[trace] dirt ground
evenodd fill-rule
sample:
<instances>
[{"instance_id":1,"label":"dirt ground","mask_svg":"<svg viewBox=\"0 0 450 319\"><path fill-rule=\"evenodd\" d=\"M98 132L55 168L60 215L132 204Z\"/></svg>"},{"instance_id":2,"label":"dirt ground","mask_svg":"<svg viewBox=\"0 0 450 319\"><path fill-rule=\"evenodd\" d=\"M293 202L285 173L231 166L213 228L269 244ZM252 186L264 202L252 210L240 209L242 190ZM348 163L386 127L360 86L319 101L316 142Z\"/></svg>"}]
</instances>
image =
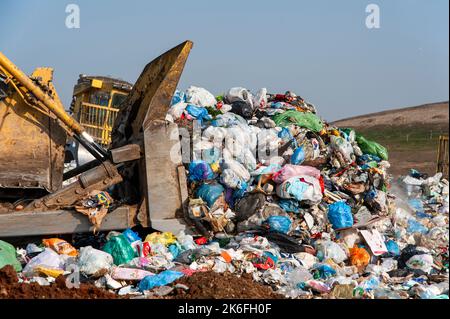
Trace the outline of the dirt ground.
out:
<instances>
[{"instance_id":1,"label":"dirt ground","mask_svg":"<svg viewBox=\"0 0 450 319\"><path fill-rule=\"evenodd\" d=\"M50 286L41 286L37 283L18 283L18 278L16 273L12 266L8 265L0 269L0 299L115 299L119 297L112 293L89 284L80 284L80 289L68 289L65 284L65 278L62 276L58 277L55 282Z\"/></svg>"},{"instance_id":2,"label":"dirt ground","mask_svg":"<svg viewBox=\"0 0 450 319\"><path fill-rule=\"evenodd\" d=\"M424 150L420 151L420 153L412 151L395 151L391 149L389 153L389 161L391 165L389 171L393 176L397 177L403 175L407 175L412 167L413 168L430 176L434 175L436 172L436 162L437 152L433 150Z\"/></svg>"},{"instance_id":3,"label":"dirt ground","mask_svg":"<svg viewBox=\"0 0 450 319\"><path fill-rule=\"evenodd\" d=\"M190 289L177 288L169 295L162 298L167 299L275 299L280 299L284 297L273 292L272 288L253 281L251 275L246 274L241 277L229 273L201 272L188 277L184 277L172 284L173 286L179 283L187 286ZM81 283L79 289L70 289L66 287L64 276L59 276L51 286L41 286L37 283L19 283L17 275L12 266L8 265L0 269L0 299L111 299L128 298L128 296L119 296L104 289L98 288L91 284Z\"/></svg>"},{"instance_id":4,"label":"dirt ground","mask_svg":"<svg viewBox=\"0 0 450 319\"><path fill-rule=\"evenodd\" d=\"M175 299L254 299L280 299L284 297L278 294L277 294L269 287L253 281L252 277L248 274L238 277L230 273L224 273L220 274L213 272L206 272L202 273L196 273L188 277L184 277L176 281L189 287L188 291L181 289L176 289L174 295L174 296L169 297Z\"/></svg>"}]
</instances>

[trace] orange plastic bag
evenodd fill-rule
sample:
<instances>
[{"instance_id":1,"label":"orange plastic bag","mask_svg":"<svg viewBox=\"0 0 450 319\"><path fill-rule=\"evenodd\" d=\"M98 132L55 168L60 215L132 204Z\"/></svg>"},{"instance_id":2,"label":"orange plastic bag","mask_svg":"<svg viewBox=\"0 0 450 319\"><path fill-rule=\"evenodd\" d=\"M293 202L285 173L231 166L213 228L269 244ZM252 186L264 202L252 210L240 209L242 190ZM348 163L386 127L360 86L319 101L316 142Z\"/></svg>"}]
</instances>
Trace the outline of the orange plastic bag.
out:
<instances>
[{"instance_id":1,"label":"orange plastic bag","mask_svg":"<svg viewBox=\"0 0 450 319\"><path fill-rule=\"evenodd\" d=\"M364 248L360 248L356 246L354 247L349 249L350 253L350 259L351 265L353 265L357 267L364 267L368 265L370 261L370 254Z\"/></svg>"},{"instance_id":2,"label":"orange plastic bag","mask_svg":"<svg viewBox=\"0 0 450 319\"><path fill-rule=\"evenodd\" d=\"M78 256L78 252L74 247L64 240L57 238L51 238L49 239L43 239L43 243L45 246L50 248L57 252L58 254L62 254L74 257Z\"/></svg>"}]
</instances>

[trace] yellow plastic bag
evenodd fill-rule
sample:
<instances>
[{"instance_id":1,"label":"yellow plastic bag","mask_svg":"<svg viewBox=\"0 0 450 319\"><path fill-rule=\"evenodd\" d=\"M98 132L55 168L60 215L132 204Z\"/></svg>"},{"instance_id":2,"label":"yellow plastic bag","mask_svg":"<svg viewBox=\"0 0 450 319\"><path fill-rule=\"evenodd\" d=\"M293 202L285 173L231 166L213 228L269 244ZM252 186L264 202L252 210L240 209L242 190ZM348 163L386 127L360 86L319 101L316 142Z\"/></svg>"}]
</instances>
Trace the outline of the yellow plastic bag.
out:
<instances>
[{"instance_id":1,"label":"yellow plastic bag","mask_svg":"<svg viewBox=\"0 0 450 319\"><path fill-rule=\"evenodd\" d=\"M354 247L349 249L350 253L350 260L351 264L359 268L364 267L368 265L370 261L370 254L364 248L360 248L356 246Z\"/></svg>"},{"instance_id":2,"label":"yellow plastic bag","mask_svg":"<svg viewBox=\"0 0 450 319\"><path fill-rule=\"evenodd\" d=\"M147 235L145 239L145 242L149 242L151 244L162 244L166 246L167 246L176 242L176 237L170 232L164 232L162 233L158 232L154 232L154 233Z\"/></svg>"},{"instance_id":3,"label":"yellow plastic bag","mask_svg":"<svg viewBox=\"0 0 450 319\"><path fill-rule=\"evenodd\" d=\"M41 266L39 266L35 268L35 271L39 272L46 275L50 277L56 278L59 276L64 274L64 270L48 268Z\"/></svg>"},{"instance_id":4,"label":"yellow plastic bag","mask_svg":"<svg viewBox=\"0 0 450 319\"><path fill-rule=\"evenodd\" d=\"M64 240L57 238L51 238L49 239L43 239L43 243L45 246L50 248L57 252L58 254L62 254L74 257L78 256L78 252L74 247Z\"/></svg>"}]
</instances>

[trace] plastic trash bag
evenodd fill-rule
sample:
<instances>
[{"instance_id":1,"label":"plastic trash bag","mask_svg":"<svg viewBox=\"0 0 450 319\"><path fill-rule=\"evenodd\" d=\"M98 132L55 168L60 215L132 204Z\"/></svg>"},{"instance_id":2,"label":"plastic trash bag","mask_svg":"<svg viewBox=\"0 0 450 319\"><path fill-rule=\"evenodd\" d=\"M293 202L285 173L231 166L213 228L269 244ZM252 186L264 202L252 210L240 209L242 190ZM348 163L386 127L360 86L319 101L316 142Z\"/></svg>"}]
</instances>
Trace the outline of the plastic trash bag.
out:
<instances>
[{"instance_id":1,"label":"plastic trash bag","mask_svg":"<svg viewBox=\"0 0 450 319\"><path fill-rule=\"evenodd\" d=\"M4 241L0 240L0 269L7 265L11 265L18 272L22 270L22 267L19 261L17 260L16 255L16 251L14 247L10 244Z\"/></svg>"},{"instance_id":2,"label":"plastic trash bag","mask_svg":"<svg viewBox=\"0 0 450 319\"><path fill-rule=\"evenodd\" d=\"M177 119L181 118L188 104L183 102L181 102L176 104L175 104L170 107L167 114L166 119L170 120L172 122Z\"/></svg>"},{"instance_id":3,"label":"plastic trash bag","mask_svg":"<svg viewBox=\"0 0 450 319\"><path fill-rule=\"evenodd\" d=\"M239 222L246 220L259 211L264 205L266 199L264 194L260 193L251 193L247 194L236 203L235 207L236 217L236 221Z\"/></svg>"},{"instance_id":4,"label":"plastic trash bag","mask_svg":"<svg viewBox=\"0 0 450 319\"><path fill-rule=\"evenodd\" d=\"M407 232L410 233L418 233L427 234L428 232L428 228L419 222L415 219L414 218L410 218L408 221Z\"/></svg>"},{"instance_id":5,"label":"plastic trash bag","mask_svg":"<svg viewBox=\"0 0 450 319\"><path fill-rule=\"evenodd\" d=\"M200 121L212 119L208 112L205 108L196 106L191 104L188 104L185 109L188 113L191 116L196 119Z\"/></svg>"},{"instance_id":6,"label":"plastic trash bag","mask_svg":"<svg viewBox=\"0 0 450 319\"><path fill-rule=\"evenodd\" d=\"M221 174L220 177L220 182L226 186L227 187L233 189L244 189L247 187L247 183L242 179L240 177L236 172L231 169L224 169Z\"/></svg>"},{"instance_id":7,"label":"plastic trash bag","mask_svg":"<svg viewBox=\"0 0 450 319\"><path fill-rule=\"evenodd\" d=\"M78 256L78 252L74 247L64 240L57 238L50 238L48 239L43 239L42 241L45 246L49 248L51 248L59 254L62 254L74 257Z\"/></svg>"},{"instance_id":8,"label":"plastic trash bag","mask_svg":"<svg viewBox=\"0 0 450 319\"><path fill-rule=\"evenodd\" d=\"M301 266L295 268L291 271L287 273L286 277L287 283L293 286L297 286L299 283L303 283L309 280L313 279L313 277L311 273L305 267Z\"/></svg>"},{"instance_id":9,"label":"plastic trash bag","mask_svg":"<svg viewBox=\"0 0 450 319\"><path fill-rule=\"evenodd\" d=\"M135 257L137 257L135 251L124 235L120 234L109 239L103 247L103 251L108 252L113 258L115 266L116 265L126 264L130 261Z\"/></svg>"},{"instance_id":10,"label":"plastic trash bag","mask_svg":"<svg viewBox=\"0 0 450 319\"><path fill-rule=\"evenodd\" d=\"M422 200L418 199L410 199L408 202L409 206L415 210L417 212L423 212L424 210L424 208Z\"/></svg>"},{"instance_id":11,"label":"plastic trash bag","mask_svg":"<svg viewBox=\"0 0 450 319\"><path fill-rule=\"evenodd\" d=\"M336 270L331 267L330 265L321 263L313 266L314 279L327 279L336 275Z\"/></svg>"},{"instance_id":12,"label":"plastic trash bag","mask_svg":"<svg viewBox=\"0 0 450 319\"><path fill-rule=\"evenodd\" d=\"M289 232L292 222L289 217L285 216L271 216L264 222L268 224L269 228L270 231L274 232L278 232L286 234Z\"/></svg>"},{"instance_id":13,"label":"plastic trash bag","mask_svg":"<svg viewBox=\"0 0 450 319\"><path fill-rule=\"evenodd\" d=\"M177 89L174 94L171 101L171 106L172 106L181 102L186 102L186 97L184 92Z\"/></svg>"},{"instance_id":14,"label":"plastic trash bag","mask_svg":"<svg viewBox=\"0 0 450 319\"><path fill-rule=\"evenodd\" d=\"M316 168L310 166L298 165L286 164L277 172L273 174L272 178L276 183L280 184L292 177L303 175L306 175L319 179L321 174L320 172L321 171Z\"/></svg>"},{"instance_id":15,"label":"plastic trash bag","mask_svg":"<svg viewBox=\"0 0 450 319\"><path fill-rule=\"evenodd\" d=\"M256 94L253 98L253 107L256 108L263 108L267 107L267 89L265 88L261 88Z\"/></svg>"},{"instance_id":16,"label":"plastic trash bag","mask_svg":"<svg viewBox=\"0 0 450 319\"><path fill-rule=\"evenodd\" d=\"M147 276L139 283L138 287L141 292L148 290L150 290L156 287L167 285L184 276L184 273L177 271L169 270L165 270L167 271L164 271L159 274L151 276Z\"/></svg>"},{"instance_id":17,"label":"plastic trash bag","mask_svg":"<svg viewBox=\"0 0 450 319\"><path fill-rule=\"evenodd\" d=\"M208 91L205 89L200 87L190 86L186 91L186 93L185 98L187 103L192 103L192 104L204 107L208 107L208 106L212 107L216 104L216 100L213 94L212 94Z\"/></svg>"},{"instance_id":18,"label":"plastic trash bag","mask_svg":"<svg viewBox=\"0 0 450 319\"><path fill-rule=\"evenodd\" d=\"M173 233L169 232L154 232L146 236L145 241L146 242L148 242L153 245L158 244L165 245L163 246L168 246L177 243L176 237L175 237Z\"/></svg>"},{"instance_id":19,"label":"plastic trash bag","mask_svg":"<svg viewBox=\"0 0 450 319\"><path fill-rule=\"evenodd\" d=\"M322 192L320 182L316 178L305 175L300 176L296 176L288 179L284 182L278 185L276 189L276 193L280 198L289 199L295 199L298 201L308 200L312 202L319 202L322 198Z\"/></svg>"},{"instance_id":20,"label":"plastic trash bag","mask_svg":"<svg viewBox=\"0 0 450 319\"><path fill-rule=\"evenodd\" d=\"M370 291L376 289L380 284L380 280L375 276L370 276L370 277L361 283L360 284L358 287L362 288L365 291Z\"/></svg>"},{"instance_id":21,"label":"plastic trash bag","mask_svg":"<svg viewBox=\"0 0 450 319\"><path fill-rule=\"evenodd\" d=\"M433 258L434 257L428 254L418 254L420 255L415 255L410 258L406 263L406 266L411 269L418 269L428 273L431 271L433 263L434 263Z\"/></svg>"},{"instance_id":22,"label":"plastic trash bag","mask_svg":"<svg viewBox=\"0 0 450 319\"><path fill-rule=\"evenodd\" d=\"M233 102L240 101L246 102L253 110L253 95L246 89L242 87L233 87L224 95L224 99L228 104L232 104Z\"/></svg>"},{"instance_id":23,"label":"plastic trash bag","mask_svg":"<svg viewBox=\"0 0 450 319\"><path fill-rule=\"evenodd\" d=\"M389 254L393 255L394 256L399 256L401 254L400 249L398 245L395 241L391 240L389 240L385 242L386 247L388 250Z\"/></svg>"},{"instance_id":24,"label":"plastic trash bag","mask_svg":"<svg viewBox=\"0 0 450 319\"><path fill-rule=\"evenodd\" d=\"M343 138L339 136L335 136L333 134L330 138L331 143L331 147L342 154L347 162L351 162L352 160L352 156L354 152L351 143L347 141Z\"/></svg>"},{"instance_id":25,"label":"plastic trash bag","mask_svg":"<svg viewBox=\"0 0 450 319\"><path fill-rule=\"evenodd\" d=\"M129 228L122 233L128 241L130 244L136 242L136 241L140 241L142 240L138 234L131 229Z\"/></svg>"},{"instance_id":26,"label":"plastic trash bag","mask_svg":"<svg viewBox=\"0 0 450 319\"><path fill-rule=\"evenodd\" d=\"M253 109L251 105L246 102L242 101L236 101L232 103L231 106L232 107L230 111L235 114L237 114L241 116L246 119L251 119L253 114Z\"/></svg>"},{"instance_id":27,"label":"plastic trash bag","mask_svg":"<svg viewBox=\"0 0 450 319\"><path fill-rule=\"evenodd\" d=\"M60 255L50 248L46 248L43 252L36 256L31 259L23 269L23 273L28 276L33 276L36 272L36 267L42 267L52 269L57 269L59 270L64 269L64 260L61 255Z\"/></svg>"},{"instance_id":28,"label":"plastic trash bag","mask_svg":"<svg viewBox=\"0 0 450 319\"><path fill-rule=\"evenodd\" d=\"M300 204L297 200L291 199L280 199L278 203L278 204L284 211L289 212L295 213L299 213L301 209Z\"/></svg>"},{"instance_id":29,"label":"plastic trash bag","mask_svg":"<svg viewBox=\"0 0 450 319\"><path fill-rule=\"evenodd\" d=\"M365 154L375 155L384 160L388 160L388 154L387 149L383 146L373 141L368 140L363 137L362 135L356 134L356 140L362 152Z\"/></svg>"},{"instance_id":30,"label":"plastic trash bag","mask_svg":"<svg viewBox=\"0 0 450 319\"><path fill-rule=\"evenodd\" d=\"M195 242L193 238L193 236L187 234L186 235L184 231L180 231L177 235L176 237L178 242L181 246L183 250L187 250L192 249L192 250L197 248L197 244Z\"/></svg>"},{"instance_id":31,"label":"plastic trash bag","mask_svg":"<svg viewBox=\"0 0 450 319\"><path fill-rule=\"evenodd\" d=\"M214 178L214 173L211 168L209 164L202 160L194 160L196 161L192 161L189 165L189 180L192 181L198 181L209 180Z\"/></svg>"},{"instance_id":32,"label":"plastic trash bag","mask_svg":"<svg viewBox=\"0 0 450 319\"><path fill-rule=\"evenodd\" d=\"M359 246L353 246L355 247L349 249L350 253L350 261L351 265L353 265L357 267L364 267L368 265L370 261L370 254L363 248L357 247Z\"/></svg>"},{"instance_id":33,"label":"plastic trash bag","mask_svg":"<svg viewBox=\"0 0 450 319\"><path fill-rule=\"evenodd\" d=\"M318 116L312 113L305 113L294 110L288 110L283 113L277 114L272 118L278 126L282 127L286 127L292 124L295 124L301 127L307 128L312 131L316 132L320 132L323 128L323 123Z\"/></svg>"},{"instance_id":34,"label":"plastic trash bag","mask_svg":"<svg viewBox=\"0 0 450 319\"><path fill-rule=\"evenodd\" d=\"M78 265L81 272L89 276L100 276L104 274L104 273L108 273L113 265L113 257L109 253L99 250L95 249L89 245L85 247L81 247L78 260Z\"/></svg>"},{"instance_id":35,"label":"plastic trash bag","mask_svg":"<svg viewBox=\"0 0 450 319\"><path fill-rule=\"evenodd\" d=\"M129 268L117 267L113 267L111 273L111 277L116 280L134 281L141 280L147 276L151 276L154 274L153 273L141 269Z\"/></svg>"},{"instance_id":36,"label":"plastic trash bag","mask_svg":"<svg viewBox=\"0 0 450 319\"><path fill-rule=\"evenodd\" d=\"M320 260L332 259L335 263L340 263L346 260L348 257L347 255L340 245L332 241L328 240L326 241L322 241L316 242L317 256Z\"/></svg>"},{"instance_id":37,"label":"plastic trash bag","mask_svg":"<svg viewBox=\"0 0 450 319\"><path fill-rule=\"evenodd\" d=\"M338 229L345 228L353 226L353 216L351 211L351 207L342 201L338 201L328 206L328 219L332 225L334 229Z\"/></svg>"},{"instance_id":38,"label":"plastic trash bag","mask_svg":"<svg viewBox=\"0 0 450 319\"><path fill-rule=\"evenodd\" d=\"M213 183L215 184L203 184L198 188L196 192L196 196L200 198L207 203L207 204L210 208L214 206L214 204L223 194L225 189L222 185L218 183Z\"/></svg>"},{"instance_id":39,"label":"plastic trash bag","mask_svg":"<svg viewBox=\"0 0 450 319\"><path fill-rule=\"evenodd\" d=\"M301 147L296 148L293 153L291 157L291 164L298 165L300 165L305 159L305 154L304 150L302 146L299 146Z\"/></svg>"}]
</instances>

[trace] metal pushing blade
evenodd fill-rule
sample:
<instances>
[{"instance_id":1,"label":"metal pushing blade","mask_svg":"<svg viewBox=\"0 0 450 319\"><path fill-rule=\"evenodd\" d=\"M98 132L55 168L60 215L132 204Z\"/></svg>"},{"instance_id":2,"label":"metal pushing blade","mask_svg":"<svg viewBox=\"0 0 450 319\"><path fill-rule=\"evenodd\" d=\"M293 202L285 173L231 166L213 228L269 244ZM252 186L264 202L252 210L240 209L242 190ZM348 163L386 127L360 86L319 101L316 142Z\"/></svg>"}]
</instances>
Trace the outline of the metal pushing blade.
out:
<instances>
[{"instance_id":1,"label":"metal pushing blade","mask_svg":"<svg viewBox=\"0 0 450 319\"><path fill-rule=\"evenodd\" d=\"M166 52L147 64L124 103L116 119L112 135L112 147L114 148L122 146L128 143L132 138L138 138L140 132L146 127L146 123L155 120L164 120L167 112L170 106L171 99L177 86L188 56L193 45L192 41L186 41Z\"/></svg>"}]
</instances>

